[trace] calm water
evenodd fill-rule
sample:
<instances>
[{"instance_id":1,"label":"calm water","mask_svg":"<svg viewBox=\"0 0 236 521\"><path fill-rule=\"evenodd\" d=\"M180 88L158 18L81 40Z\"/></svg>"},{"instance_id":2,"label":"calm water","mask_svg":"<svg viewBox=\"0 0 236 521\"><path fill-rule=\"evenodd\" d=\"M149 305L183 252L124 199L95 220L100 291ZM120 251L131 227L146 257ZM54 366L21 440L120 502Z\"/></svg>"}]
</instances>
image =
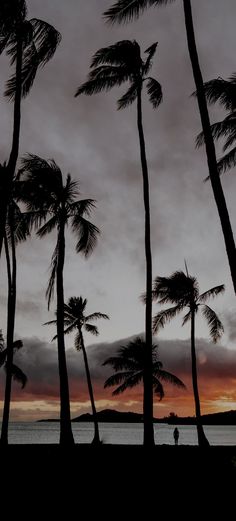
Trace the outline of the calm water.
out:
<instances>
[{"instance_id":1,"label":"calm water","mask_svg":"<svg viewBox=\"0 0 236 521\"><path fill-rule=\"evenodd\" d=\"M33 443L59 443L59 423L35 423L10 423L9 428L9 443L24 443L28 444ZM143 438L143 428L142 424L132 424L100 423L100 428L101 438L104 443L119 444L142 444ZM236 426L205 426L204 430L211 445L236 445ZM77 443L91 443L93 436L93 427L92 423L75 423L72 424L75 441ZM174 426L163 424L154 424L155 434L155 440L156 444L173 444L173 434ZM179 444L197 445L197 435L195 426L184 426L178 425L180 435L179 440Z\"/></svg>"}]
</instances>

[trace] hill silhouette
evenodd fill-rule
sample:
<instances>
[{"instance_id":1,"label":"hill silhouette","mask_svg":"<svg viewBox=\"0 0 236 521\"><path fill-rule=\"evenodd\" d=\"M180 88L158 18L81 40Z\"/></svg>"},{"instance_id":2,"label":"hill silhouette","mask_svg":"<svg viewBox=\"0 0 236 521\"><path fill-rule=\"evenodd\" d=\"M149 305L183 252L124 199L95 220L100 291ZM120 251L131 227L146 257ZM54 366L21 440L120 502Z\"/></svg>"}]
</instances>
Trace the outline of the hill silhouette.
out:
<instances>
[{"instance_id":1,"label":"hill silhouette","mask_svg":"<svg viewBox=\"0 0 236 521\"><path fill-rule=\"evenodd\" d=\"M107 422L111 423L115 422L120 423L138 423L143 421L143 415L138 413L128 412L122 412L114 410L109 409L105 409L97 413L98 421L103 422ZM206 425L236 425L236 410L231 410L231 411L202 415L203 423ZM170 416L162 418L155 418L152 420L156 423L181 424L191 424L195 425L196 421L195 417L187 417ZM74 422L86 422L93 421L92 415L88 413L80 415L72 420Z\"/></svg>"},{"instance_id":2,"label":"hill silhouette","mask_svg":"<svg viewBox=\"0 0 236 521\"><path fill-rule=\"evenodd\" d=\"M97 412L98 421L102 423L143 423L143 415L138 413L130 412L123 412L111 409L106 409ZM236 410L232 410L228 411L203 415L202 414L203 425L236 425ZM153 418L154 423L165 423L173 425L179 424L184 425L196 425L196 417L180 417L176 415L169 415L171 416L160 418ZM93 422L93 417L91 413L86 413L72 419L72 422ZM41 419L37 422L58 422L60 419Z\"/></svg>"}]
</instances>

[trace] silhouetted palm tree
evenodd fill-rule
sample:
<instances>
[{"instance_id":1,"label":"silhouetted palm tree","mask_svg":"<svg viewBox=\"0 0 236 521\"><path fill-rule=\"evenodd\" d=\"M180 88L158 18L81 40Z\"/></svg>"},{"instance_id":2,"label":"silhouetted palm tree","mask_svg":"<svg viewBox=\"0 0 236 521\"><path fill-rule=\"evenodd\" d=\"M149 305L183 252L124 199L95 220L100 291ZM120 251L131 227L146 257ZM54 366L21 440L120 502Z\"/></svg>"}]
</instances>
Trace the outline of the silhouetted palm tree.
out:
<instances>
[{"instance_id":1,"label":"silhouetted palm tree","mask_svg":"<svg viewBox=\"0 0 236 521\"><path fill-rule=\"evenodd\" d=\"M199 394L198 389L195 338L195 316L202 305L202 313L210 329L210 335L214 343L219 340L224 330L221 321L214 311L206 303L209 298L216 296L224 291L224 285L214 287L200 295L199 286L196 278L185 274L181 271L176 271L169 277L156 277L153 287L153 299L158 301L159 304L176 304L172 307L161 311L157 313L153 320L153 333L158 332L164 325L187 307L188 311L183 318L183 325L191 320L191 349L192 371L192 377L196 416L198 439L199 445L204 446L209 445L202 426Z\"/></svg>"},{"instance_id":2,"label":"silhouetted palm tree","mask_svg":"<svg viewBox=\"0 0 236 521\"><path fill-rule=\"evenodd\" d=\"M231 224L224 194L218 172L216 154L211 129L210 121L203 83L203 79L199 61L195 37L193 20L191 4L191 0L183 0L183 5L188 48L196 89L198 103L205 143L208 166L211 183L224 237L225 244L233 285L236 294L236 248ZM173 2L176 0L118 0L113 6L104 13L107 20L112 23L116 22L120 23L131 20L138 17L144 10L150 6L162 6Z\"/></svg>"},{"instance_id":3,"label":"silhouetted palm tree","mask_svg":"<svg viewBox=\"0 0 236 521\"><path fill-rule=\"evenodd\" d=\"M64 325L66 327L63 333L68 334L77 329L77 333L75 339L75 347L78 351L82 350L84 361L88 388L93 416L94 426L94 438L92 443L96 445L100 444L99 430L92 383L86 350L85 347L83 334L83 330L96 336L99 334L97 327L89 322L102 318L105 319L109 319L108 315L96 312L86 316L85 311L87 303L87 299L83 299L82 297L71 297L68 301L68 303L64 305ZM55 320L47 322L46 325L56 324Z\"/></svg>"},{"instance_id":4,"label":"silhouetted palm tree","mask_svg":"<svg viewBox=\"0 0 236 521\"><path fill-rule=\"evenodd\" d=\"M1 0L0 5L0 55L5 51L11 58L11 65L15 65L15 74L8 80L5 94L7 98L14 101L14 119L12 145L5 178L4 179L4 194L0 201L0 256L1 252L4 234L8 200L10 196L12 184L18 158L21 114L21 99L27 96L33 84L37 72L39 68L44 66L53 56L60 41L61 37L60 33L52 26L46 22L35 18L27 19L27 6L25 0Z\"/></svg>"},{"instance_id":5,"label":"silhouetted palm tree","mask_svg":"<svg viewBox=\"0 0 236 521\"><path fill-rule=\"evenodd\" d=\"M41 239L53 230L57 229L57 243L52 256L51 267L51 273L46 294L48 299L48 308L53 297L55 281L57 292L57 334L61 408L60 415L60 444L73 444L73 436L71 427L69 393L64 336L64 292L63 275L65 255L65 229L70 223L72 232L77 236L76 253L82 253L86 258L92 251L95 246L99 232L98 228L85 218L91 211L94 206L94 201L90 199L79 200L76 198L80 195L78 182L72 180L69 173L64 184L62 173L58 165L52 160L46 160L34 155L30 155L22 161L21 181L24 185L22 198L27 205L28 210L32 216L32 221L38 229L37 234Z\"/></svg>"},{"instance_id":6,"label":"silhouetted palm tree","mask_svg":"<svg viewBox=\"0 0 236 521\"><path fill-rule=\"evenodd\" d=\"M211 129L213 137L216 141L221 138L225 138L225 142L223 148L224 152L228 151L218 162L218 169L221 174L225 172L231 168L236 166L236 145L229 152L228 149L236 142L236 74L234 74L227 81L220 77L207 82L204 85L205 94L207 99L210 104L214 104L218 102L228 113L224 119L211 125ZM204 136L202 132L197 139L198 147L204 143Z\"/></svg>"},{"instance_id":7,"label":"silhouetted palm tree","mask_svg":"<svg viewBox=\"0 0 236 521\"><path fill-rule=\"evenodd\" d=\"M23 390L27 382L27 378L23 371L17 366L13 363L11 366L11 374L13 379L21 384ZM7 349L5 346L4 338L1 329L0 331L0 367L4 366L4 367L7 372L7 364L8 366L7 357ZM13 342L13 353L15 353L19 351L23 346L23 342L20 340L18 340ZM1 437L1 444L3 440Z\"/></svg>"},{"instance_id":8,"label":"silhouetted palm tree","mask_svg":"<svg viewBox=\"0 0 236 521\"><path fill-rule=\"evenodd\" d=\"M145 245L146 267L146 305L145 330L147 351L146 356L147 356L144 379L144 444L154 445L153 414L152 375L152 346L152 267L151 241L150 222L149 180L142 117L142 93L145 82L147 82L147 91L150 101L155 109L158 107L162 100L162 90L158 81L148 75L152 65L152 60L156 51L157 43L155 43L146 50L147 58L143 62L140 47L136 41L123 40L115 44L97 51L92 60L90 73L87 81L77 90L76 95L84 94L91 95L104 90L108 91L113 87L128 81L130 85L127 92L118 100L118 109L125 108L136 100L137 104L137 121L139 137L143 184L143 195L145 214Z\"/></svg>"},{"instance_id":9,"label":"silhouetted palm tree","mask_svg":"<svg viewBox=\"0 0 236 521\"><path fill-rule=\"evenodd\" d=\"M14 342L15 319L16 309L16 284L17 268L16 247L18 243L26 240L30 233L28 223L28 216L22 212L17 203L18 189L18 182L16 176L13 181L12 190L8 205L6 227L4 240L6 259L8 282L7 326L7 346L3 353L6 354L6 364L5 362L6 376L5 393L2 424L1 431L1 443L8 444L8 429L10 409L12 379L12 375L14 377L15 371L13 362L14 350L23 347L18 342ZM16 367L16 375L20 373Z\"/></svg>"},{"instance_id":10,"label":"silhouetted palm tree","mask_svg":"<svg viewBox=\"0 0 236 521\"><path fill-rule=\"evenodd\" d=\"M120 394L130 388L132 388L140 384L144 378L144 371L146 355L146 343L142 338L137 337L126 345L121 347L118 351L117 356L109 357L102 365L111 365L115 372L115 373L106 380L104 386L105 388L113 386L117 386L112 394L115 396ZM157 395L161 401L164 396L164 390L162 382L170 383L181 388L185 388L185 386L179 378L163 369L163 365L159 358L157 344L152 344L152 385L153 393Z\"/></svg>"}]
</instances>

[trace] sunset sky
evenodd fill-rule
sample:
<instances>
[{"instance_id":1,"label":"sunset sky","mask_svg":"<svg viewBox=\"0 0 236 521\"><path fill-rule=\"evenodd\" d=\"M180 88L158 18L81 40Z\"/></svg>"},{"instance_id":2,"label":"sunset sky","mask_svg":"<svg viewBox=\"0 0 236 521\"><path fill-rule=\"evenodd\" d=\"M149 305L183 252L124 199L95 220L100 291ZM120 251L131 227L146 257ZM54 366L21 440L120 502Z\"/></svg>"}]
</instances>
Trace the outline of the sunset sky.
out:
<instances>
[{"instance_id":1,"label":"sunset sky","mask_svg":"<svg viewBox=\"0 0 236 521\"><path fill-rule=\"evenodd\" d=\"M54 57L38 74L30 94L22 104L22 126L20 156L30 153L54 159L64 172L79 180L82 197L96 198L96 210L90 219L102 230L98 245L91 258L85 260L74 252L74 238L68 233L65 272L65 298L81 295L88 300L88 314L97 311L109 314L111 320L98 323L100 334L99 339L85 337L98 409L109 408L142 412L142 388L126 393L118 399L111 396L111 390L103 390L103 384L110 371L101 366L102 362L128 340L144 331L144 308L139 298L145 287L145 272L142 188L135 106L120 112L116 110L116 100L125 91L125 87L90 97L73 98L78 86L86 79L91 57L96 50L122 39L136 39L143 50L158 40L158 47L151 74L163 85L163 103L155 112L148 103L144 102L144 121L150 177L153 262L153 275L168 276L175 270L184 269L185 258L191 275L197 276L202 292L213 286L224 283L227 291L210 304L219 314L224 324L225 334L217 346L209 342L207 328L199 317L196 330L199 365L199 384L203 413L236 409L236 349L235 300L218 216L210 184L202 182L208 173L204 151L195 149L195 137L201 129L196 101L191 95L194 86L187 48L181 0L165 8L148 9L139 21L123 26L108 27L102 18L102 13L112 4L112 0L57 0L53 2L28 0L29 16L41 18L54 25L62 34L62 41ZM15 339L23 338L25 347L19 355L19 364L28 376L28 383L24 391L14 384L11 420L32 420L58 416L59 405L56 344L51 342L54 330L41 325L54 317L55 302L48 314L45 294L51 257L55 243L55 234L42 240L34 237L18 248L18 295ZM196 36L204 79L208 80L220 76L227 79L235 70L235 26L236 6L234 0L192 0ZM154 415L160 417L174 411L179 415L194 414L190 372L189 326L181 327L181 317L165 328L156 341L160 347L160 356L165 368L183 379L187 387L186 391L166 387L166 396L162 402L155 402ZM73 349L73 335L67 338L68 368L70 377L72 417L90 410L82 357ZM12 131L12 107L3 96L4 84L10 73L8 57L1 56L0 75L0 136L0 162L8 160ZM235 171L224 176L223 185L234 231L236 226L235 194L236 184ZM5 267L1 261L0 284L0 327L6 334L6 303L7 293ZM216 108L211 108L212 123L224 116L224 112ZM4 373L0 372L0 392L3 397Z\"/></svg>"}]
</instances>

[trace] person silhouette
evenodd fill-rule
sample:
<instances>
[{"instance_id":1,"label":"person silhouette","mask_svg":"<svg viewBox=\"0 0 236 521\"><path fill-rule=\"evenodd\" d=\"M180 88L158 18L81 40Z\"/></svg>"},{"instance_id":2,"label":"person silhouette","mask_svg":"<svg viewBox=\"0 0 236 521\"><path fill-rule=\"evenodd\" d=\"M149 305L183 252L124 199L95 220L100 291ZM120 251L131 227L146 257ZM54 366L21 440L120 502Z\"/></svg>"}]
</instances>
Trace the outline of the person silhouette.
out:
<instances>
[{"instance_id":1,"label":"person silhouette","mask_svg":"<svg viewBox=\"0 0 236 521\"><path fill-rule=\"evenodd\" d=\"M174 439L175 443L175 445L178 445L179 435L179 431L177 427L175 427L173 434Z\"/></svg>"}]
</instances>

